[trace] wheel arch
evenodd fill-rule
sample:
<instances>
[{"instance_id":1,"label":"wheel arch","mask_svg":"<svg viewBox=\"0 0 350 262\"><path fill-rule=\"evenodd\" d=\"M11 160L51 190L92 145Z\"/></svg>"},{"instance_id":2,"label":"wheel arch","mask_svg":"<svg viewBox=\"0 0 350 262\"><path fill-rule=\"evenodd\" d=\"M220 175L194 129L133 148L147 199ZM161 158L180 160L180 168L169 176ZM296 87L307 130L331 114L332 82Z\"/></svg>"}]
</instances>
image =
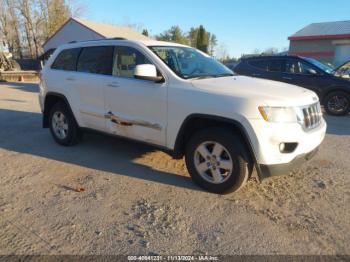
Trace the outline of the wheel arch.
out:
<instances>
[{"instance_id":1,"label":"wheel arch","mask_svg":"<svg viewBox=\"0 0 350 262\"><path fill-rule=\"evenodd\" d=\"M216 127L220 127L227 128L231 130L242 139L244 144L246 147L249 154L250 161L255 164L257 163L252 143L250 139L247 131L245 127L239 121L232 119L224 117L212 115L202 114L192 114L187 117L183 122L180 128L177 136L175 142L173 153L173 157L178 159L183 157L184 155L186 144L195 132L204 128Z\"/></svg>"},{"instance_id":2,"label":"wheel arch","mask_svg":"<svg viewBox=\"0 0 350 262\"><path fill-rule=\"evenodd\" d=\"M43 128L48 128L49 126L49 117L51 109L56 103L60 102L64 102L67 106L70 112L74 118L74 120L77 124L77 122L74 115L70 105L67 98L62 94L54 92L48 92L45 97L43 115Z\"/></svg>"},{"instance_id":3,"label":"wheel arch","mask_svg":"<svg viewBox=\"0 0 350 262\"><path fill-rule=\"evenodd\" d=\"M344 87L340 86L336 86L329 88L323 95L321 99L320 99L321 104L324 104L325 100L329 94L330 94L334 92L342 92L346 93L350 98L350 92L349 88Z\"/></svg>"}]
</instances>

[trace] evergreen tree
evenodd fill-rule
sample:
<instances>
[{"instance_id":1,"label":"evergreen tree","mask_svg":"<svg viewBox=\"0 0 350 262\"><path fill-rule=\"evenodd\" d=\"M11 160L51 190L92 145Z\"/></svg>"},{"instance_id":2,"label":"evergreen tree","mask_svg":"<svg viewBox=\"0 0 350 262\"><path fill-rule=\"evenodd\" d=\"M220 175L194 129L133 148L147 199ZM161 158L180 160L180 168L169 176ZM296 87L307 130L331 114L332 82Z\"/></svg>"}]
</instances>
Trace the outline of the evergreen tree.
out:
<instances>
[{"instance_id":1,"label":"evergreen tree","mask_svg":"<svg viewBox=\"0 0 350 262\"><path fill-rule=\"evenodd\" d=\"M202 25L201 24L198 30L197 42L196 46L197 48L198 49L206 53L208 53L209 39L208 33L206 31Z\"/></svg>"},{"instance_id":2,"label":"evergreen tree","mask_svg":"<svg viewBox=\"0 0 350 262\"><path fill-rule=\"evenodd\" d=\"M181 44L188 44L188 39L180 28L179 26L172 26L170 29L162 33L157 36L156 37L157 40L172 42L178 43Z\"/></svg>"},{"instance_id":3,"label":"evergreen tree","mask_svg":"<svg viewBox=\"0 0 350 262\"><path fill-rule=\"evenodd\" d=\"M190 42L190 44L191 46L196 48L197 46L197 41L198 31L198 27L194 28L195 27L192 27L189 32L188 34L188 38Z\"/></svg>"},{"instance_id":4,"label":"evergreen tree","mask_svg":"<svg viewBox=\"0 0 350 262\"><path fill-rule=\"evenodd\" d=\"M212 56L214 56L215 47L217 46L217 38L215 34L209 34L209 54Z\"/></svg>"},{"instance_id":5,"label":"evergreen tree","mask_svg":"<svg viewBox=\"0 0 350 262\"><path fill-rule=\"evenodd\" d=\"M148 37L149 35L148 30L147 29L143 29L142 33L143 35Z\"/></svg>"}]
</instances>

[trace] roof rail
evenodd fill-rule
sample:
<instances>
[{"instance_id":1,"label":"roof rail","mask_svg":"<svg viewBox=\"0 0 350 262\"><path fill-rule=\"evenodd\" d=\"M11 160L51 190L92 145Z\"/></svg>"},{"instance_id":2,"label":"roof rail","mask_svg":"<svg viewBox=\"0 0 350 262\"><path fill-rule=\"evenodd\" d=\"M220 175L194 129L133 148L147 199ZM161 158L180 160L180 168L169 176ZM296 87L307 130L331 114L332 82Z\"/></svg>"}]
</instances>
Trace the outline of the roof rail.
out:
<instances>
[{"instance_id":1,"label":"roof rail","mask_svg":"<svg viewBox=\"0 0 350 262\"><path fill-rule=\"evenodd\" d=\"M68 42L69 44L81 42L87 42L98 41L113 40L129 40L123 37L114 37L112 38L105 38L99 39L83 40L79 41L75 40Z\"/></svg>"}]
</instances>

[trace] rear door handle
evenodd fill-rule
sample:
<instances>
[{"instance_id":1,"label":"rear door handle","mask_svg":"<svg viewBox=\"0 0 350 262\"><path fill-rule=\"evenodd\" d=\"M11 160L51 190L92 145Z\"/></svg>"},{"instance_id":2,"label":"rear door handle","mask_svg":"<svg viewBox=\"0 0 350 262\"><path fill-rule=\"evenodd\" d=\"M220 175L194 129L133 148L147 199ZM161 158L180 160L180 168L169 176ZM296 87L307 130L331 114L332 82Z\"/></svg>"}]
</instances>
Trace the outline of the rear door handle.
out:
<instances>
[{"instance_id":1,"label":"rear door handle","mask_svg":"<svg viewBox=\"0 0 350 262\"><path fill-rule=\"evenodd\" d=\"M283 79L288 80L292 80L292 78L290 77L282 77Z\"/></svg>"},{"instance_id":2,"label":"rear door handle","mask_svg":"<svg viewBox=\"0 0 350 262\"><path fill-rule=\"evenodd\" d=\"M67 77L66 80L69 81L75 81L75 78L73 77Z\"/></svg>"},{"instance_id":3,"label":"rear door handle","mask_svg":"<svg viewBox=\"0 0 350 262\"><path fill-rule=\"evenodd\" d=\"M107 86L110 87L119 87L119 84L116 82L110 82L112 83L108 83Z\"/></svg>"},{"instance_id":4,"label":"rear door handle","mask_svg":"<svg viewBox=\"0 0 350 262\"><path fill-rule=\"evenodd\" d=\"M252 76L261 76L261 74L252 74Z\"/></svg>"}]
</instances>

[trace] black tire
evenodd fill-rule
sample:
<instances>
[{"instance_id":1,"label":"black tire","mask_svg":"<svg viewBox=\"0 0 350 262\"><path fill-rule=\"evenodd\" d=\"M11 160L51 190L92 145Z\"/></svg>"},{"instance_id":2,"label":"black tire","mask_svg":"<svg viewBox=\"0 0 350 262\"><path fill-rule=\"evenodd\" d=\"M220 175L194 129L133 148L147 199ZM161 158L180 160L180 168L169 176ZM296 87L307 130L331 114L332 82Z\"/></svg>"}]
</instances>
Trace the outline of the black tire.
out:
<instances>
[{"instance_id":1,"label":"black tire","mask_svg":"<svg viewBox=\"0 0 350 262\"><path fill-rule=\"evenodd\" d=\"M327 95L324 99L324 107L327 114L337 116L341 116L346 114L349 113L350 109L350 95L342 91L334 91ZM338 97L338 102L340 97L343 104L339 106L341 107L336 108L333 106L335 97Z\"/></svg>"},{"instance_id":2,"label":"black tire","mask_svg":"<svg viewBox=\"0 0 350 262\"><path fill-rule=\"evenodd\" d=\"M67 105L63 102L58 102L51 108L49 118L49 124L51 133L55 141L59 144L65 146L71 146L77 144L80 140L82 135L81 131L80 131L75 119ZM54 129L54 123L53 118L56 113L58 113L63 114L66 120L66 123L68 127L65 137L59 137L56 133Z\"/></svg>"},{"instance_id":3,"label":"black tire","mask_svg":"<svg viewBox=\"0 0 350 262\"><path fill-rule=\"evenodd\" d=\"M186 165L190 175L194 181L196 183L201 187L213 193L227 193L237 191L244 186L249 178L252 171L252 162L250 159L248 152L244 143L240 138L240 137L230 130L221 128L208 128L195 133L190 139L186 146L186 150L185 157ZM228 152L232 160L232 169L231 175L226 178L228 179L220 183L216 183L206 180L198 171L195 162L196 154L196 149L207 141L216 142L223 146ZM207 163L209 166L209 159Z\"/></svg>"}]
</instances>

